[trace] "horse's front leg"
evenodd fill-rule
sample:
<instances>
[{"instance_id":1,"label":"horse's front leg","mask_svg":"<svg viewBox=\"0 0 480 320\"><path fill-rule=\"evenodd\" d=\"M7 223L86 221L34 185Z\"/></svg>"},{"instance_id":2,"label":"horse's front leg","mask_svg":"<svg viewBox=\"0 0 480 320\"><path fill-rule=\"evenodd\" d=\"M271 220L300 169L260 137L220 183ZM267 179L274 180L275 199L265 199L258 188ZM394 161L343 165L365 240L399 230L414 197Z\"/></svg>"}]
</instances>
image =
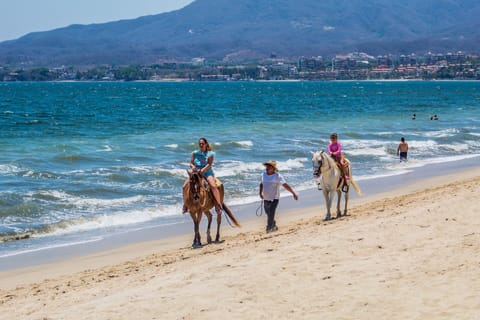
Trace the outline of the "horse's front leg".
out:
<instances>
[{"instance_id":1,"label":"horse's front leg","mask_svg":"<svg viewBox=\"0 0 480 320\"><path fill-rule=\"evenodd\" d=\"M331 219L331 212L330 214L332 200L331 197L332 192L329 193L324 187L323 191L327 212L324 220L327 221Z\"/></svg>"},{"instance_id":2,"label":"horse's front leg","mask_svg":"<svg viewBox=\"0 0 480 320\"><path fill-rule=\"evenodd\" d=\"M337 218L340 218L342 214L341 213L340 206L341 202L341 198L342 192L341 190L337 190L337 206L336 210Z\"/></svg>"},{"instance_id":3,"label":"horse's front leg","mask_svg":"<svg viewBox=\"0 0 480 320\"><path fill-rule=\"evenodd\" d=\"M210 244L212 241L210 229L211 229L212 218L212 214L207 210L205 213L207 217L208 221L207 228L207 242Z\"/></svg>"},{"instance_id":4,"label":"horse's front leg","mask_svg":"<svg viewBox=\"0 0 480 320\"><path fill-rule=\"evenodd\" d=\"M217 213L217 231L215 241L216 243L220 242L220 228L222 219L222 215L221 213Z\"/></svg>"},{"instance_id":5,"label":"horse's front leg","mask_svg":"<svg viewBox=\"0 0 480 320\"><path fill-rule=\"evenodd\" d=\"M201 239L199 229L201 218L202 213L201 212L190 212L190 214L194 223L194 238L193 242L192 247L195 248L201 247Z\"/></svg>"}]
</instances>

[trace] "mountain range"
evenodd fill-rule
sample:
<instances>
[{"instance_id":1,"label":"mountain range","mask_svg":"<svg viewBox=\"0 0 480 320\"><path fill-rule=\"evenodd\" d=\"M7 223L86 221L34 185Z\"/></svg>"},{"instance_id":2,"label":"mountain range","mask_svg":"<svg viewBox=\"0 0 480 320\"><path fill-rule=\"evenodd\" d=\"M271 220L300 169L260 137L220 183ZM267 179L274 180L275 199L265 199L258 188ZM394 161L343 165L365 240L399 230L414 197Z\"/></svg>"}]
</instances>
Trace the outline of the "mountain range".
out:
<instances>
[{"instance_id":1,"label":"mountain range","mask_svg":"<svg viewBox=\"0 0 480 320\"><path fill-rule=\"evenodd\" d=\"M86 66L106 64L150 64L165 61L188 61L193 58L200 57L217 61L241 61L264 58L273 55L289 58L305 56L325 56L356 51L365 52L372 55L460 51L480 53L480 1L475 0L236 0L196 0L183 8L175 11L132 19L99 24L75 25L44 32L33 32L15 40L0 42L0 65L33 66Z\"/></svg>"}]
</instances>

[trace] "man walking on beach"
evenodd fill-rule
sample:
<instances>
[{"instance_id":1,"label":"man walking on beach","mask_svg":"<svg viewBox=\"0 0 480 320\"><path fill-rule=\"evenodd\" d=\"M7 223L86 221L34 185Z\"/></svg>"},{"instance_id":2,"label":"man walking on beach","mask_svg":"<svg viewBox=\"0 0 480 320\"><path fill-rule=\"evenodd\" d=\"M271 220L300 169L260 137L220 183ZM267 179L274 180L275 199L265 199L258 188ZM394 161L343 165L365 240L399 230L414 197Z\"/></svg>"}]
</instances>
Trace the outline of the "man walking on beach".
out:
<instances>
[{"instance_id":1,"label":"man walking on beach","mask_svg":"<svg viewBox=\"0 0 480 320\"><path fill-rule=\"evenodd\" d=\"M405 138L403 137L402 136L400 144L398 145L397 152L397 156L400 156L400 161L407 161L408 145L409 144L405 142Z\"/></svg>"},{"instance_id":2,"label":"man walking on beach","mask_svg":"<svg viewBox=\"0 0 480 320\"><path fill-rule=\"evenodd\" d=\"M271 160L262 164L265 166L266 171L262 174L261 179L259 193L260 197L263 201L264 209L267 216L267 221L266 232L268 233L273 232L278 230L275 219L276 209L278 205L280 196L280 186L282 186L292 194L295 200L298 200L298 196L295 192L285 180L282 175L278 173L276 161Z\"/></svg>"}]
</instances>

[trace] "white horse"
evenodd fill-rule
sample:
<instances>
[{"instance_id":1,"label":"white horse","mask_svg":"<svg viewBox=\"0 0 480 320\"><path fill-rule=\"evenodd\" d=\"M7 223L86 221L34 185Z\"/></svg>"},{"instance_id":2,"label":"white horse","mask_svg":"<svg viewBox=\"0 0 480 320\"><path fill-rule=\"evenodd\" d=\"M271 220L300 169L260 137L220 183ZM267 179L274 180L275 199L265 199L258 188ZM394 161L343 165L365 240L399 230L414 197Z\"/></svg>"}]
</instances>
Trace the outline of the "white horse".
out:
<instances>
[{"instance_id":1,"label":"white horse","mask_svg":"<svg viewBox=\"0 0 480 320\"><path fill-rule=\"evenodd\" d=\"M345 205L343 215L347 215L350 185L353 186L357 194L361 194L360 189L353 179L351 165L349 161L345 159L348 165L348 172L349 178L344 183L340 183L342 178L340 169L339 169L335 160L323 151L317 151L313 153L312 161L314 170L313 174L317 177L321 176L321 186L326 204L327 212L325 220L331 220L331 206L336 192L338 198L337 205L337 218L341 217L342 214L340 209L341 197L342 191L345 195Z\"/></svg>"}]
</instances>

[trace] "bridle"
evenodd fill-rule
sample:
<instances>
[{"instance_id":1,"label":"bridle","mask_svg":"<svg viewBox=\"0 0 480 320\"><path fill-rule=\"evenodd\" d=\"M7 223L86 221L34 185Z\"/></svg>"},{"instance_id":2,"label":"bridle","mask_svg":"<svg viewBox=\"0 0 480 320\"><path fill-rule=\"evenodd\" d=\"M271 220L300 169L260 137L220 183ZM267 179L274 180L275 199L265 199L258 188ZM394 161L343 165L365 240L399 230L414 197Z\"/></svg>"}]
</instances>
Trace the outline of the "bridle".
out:
<instances>
[{"instance_id":1,"label":"bridle","mask_svg":"<svg viewBox=\"0 0 480 320\"><path fill-rule=\"evenodd\" d=\"M200 181L198 174L197 174L193 172L190 175L190 192L192 193L194 201L198 201L200 197L200 184L199 179Z\"/></svg>"},{"instance_id":2,"label":"bridle","mask_svg":"<svg viewBox=\"0 0 480 320\"><path fill-rule=\"evenodd\" d=\"M325 155L324 157L324 151L322 151L314 153L313 166L314 171L313 174L315 176L319 176L321 173L321 169L323 165L324 160L326 164L326 171L327 171L332 168L328 160L323 158L327 156ZM320 159L317 158L317 154L318 154Z\"/></svg>"},{"instance_id":3,"label":"bridle","mask_svg":"<svg viewBox=\"0 0 480 320\"><path fill-rule=\"evenodd\" d=\"M190 174L189 172L190 180L189 178L190 188L190 193L192 194L194 202L195 201L199 201L201 197L200 195L202 187L202 178L200 174L196 172L191 172ZM206 206L207 196L204 197L204 202L201 206Z\"/></svg>"},{"instance_id":4,"label":"bridle","mask_svg":"<svg viewBox=\"0 0 480 320\"><path fill-rule=\"evenodd\" d=\"M319 162L316 158L315 160L315 163L313 165L313 174L314 176L318 176L320 175L320 171L322 163L321 159Z\"/></svg>"},{"instance_id":5,"label":"bridle","mask_svg":"<svg viewBox=\"0 0 480 320\"><path fill-rule=\"evenodd\" d=\"M313 175L315 176L319 176L321 173L321 168L323 164L323 160L320 153L316 152L315 154L314 152L314 158L312 162L313 162ZM320 155L319 159L317 156L317 155Z\"/></svg>"}]
</instances>

